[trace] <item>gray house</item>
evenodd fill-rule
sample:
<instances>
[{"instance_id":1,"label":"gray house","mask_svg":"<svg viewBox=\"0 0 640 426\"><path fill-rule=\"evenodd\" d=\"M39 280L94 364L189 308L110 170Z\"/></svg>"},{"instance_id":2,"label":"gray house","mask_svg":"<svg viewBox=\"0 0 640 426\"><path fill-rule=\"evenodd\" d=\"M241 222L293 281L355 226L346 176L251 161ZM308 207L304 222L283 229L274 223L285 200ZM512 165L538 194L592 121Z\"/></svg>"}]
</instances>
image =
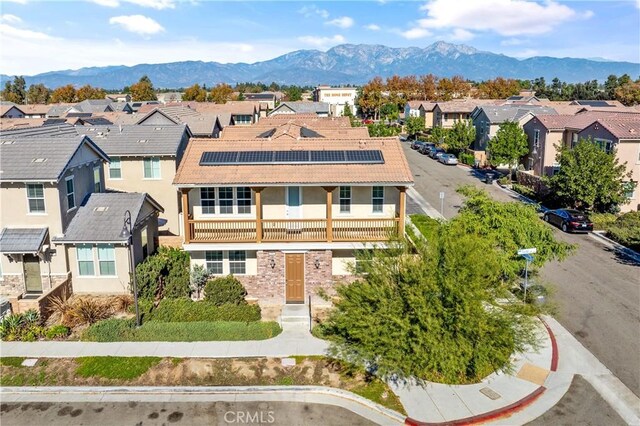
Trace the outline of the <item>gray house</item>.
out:
<instances>
[{"instance_id":1,"label":"gray house","mask_svg":"<svg viewBox=\"0 0 640 426\"><path fill-rule=\"evenodd\" d=\"M321 117L328 117L330 113L330 107L328 103L322 102L303 102L284 102L280 104L269 113L270 116L281 114L314 114Z\"/></svg>"}]
</instances>

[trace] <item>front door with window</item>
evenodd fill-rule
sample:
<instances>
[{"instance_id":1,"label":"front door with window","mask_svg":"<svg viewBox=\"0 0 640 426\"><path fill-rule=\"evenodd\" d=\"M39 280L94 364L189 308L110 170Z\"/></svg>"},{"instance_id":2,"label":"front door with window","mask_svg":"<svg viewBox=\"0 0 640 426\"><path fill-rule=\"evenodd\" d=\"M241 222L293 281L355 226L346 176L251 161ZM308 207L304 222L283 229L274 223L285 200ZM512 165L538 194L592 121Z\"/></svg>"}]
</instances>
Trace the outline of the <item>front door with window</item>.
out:
<instances>
[{"instance_id":1,"label":"front door with window","mask_svg":"<svg viewBox=\"0 0 640 426\"><path fill-rule=\"evenodd\" d=\"M25 281L26 293L42 293L42 284L40 266L39 259L37 256L30 254L24 254L23 257L23 268Z\"/></svg>"},{"instance_id":2,"label":"front door with window","mask_svg":"<svg viewBox=\"0 0 640 426\"><path fill-rule=\"evenodd\" d=\"M304 253L286 253L285 258L286 294L285 298L287 303L304 303Z\"/></svg>"},{"instance_id":3,"label":"front door with window","mask_svg":"<svg viewBox=\"0 0 640 426\"><path fill-rule=\"evenodd\" d=\"M301 195L301 188L297 186L287 187L286 202L286 219L298 219L302 218Z\"/></svg>"}]
</instances>

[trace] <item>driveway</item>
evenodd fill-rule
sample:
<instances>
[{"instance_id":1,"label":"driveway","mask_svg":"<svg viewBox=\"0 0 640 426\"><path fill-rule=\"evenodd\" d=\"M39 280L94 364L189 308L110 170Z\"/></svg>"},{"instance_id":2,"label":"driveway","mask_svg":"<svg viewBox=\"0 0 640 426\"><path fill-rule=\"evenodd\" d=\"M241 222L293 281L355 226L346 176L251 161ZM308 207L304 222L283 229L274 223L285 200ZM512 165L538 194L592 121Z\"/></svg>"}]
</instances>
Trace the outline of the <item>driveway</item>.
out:
<instances>
[{"instance_id":1,"label":"driveway","mask_svg":"<svg viewBox=\"0 0 640 426\"><path fill-rule=\"evenodd\" d=\"M564 234L554 227L555 234L559 239L579 245L575 254L563 262L551 262L541 270L541 279L553 289L552 301L557 305L557 320L568 330L628 387L640 397L640 306L640 265L618 256L606 246L587 235ZM445 192L443 215L449 219L456 214L463 200L455 191L459 185L469 184L486 189L496 200L511 201L511 197L497 186L484 184L471 169L460 166L445 166L410 149L409 144L402 144L415 178L415 189L435 208L440 212L439 192Z\"/></svg>"}]
</instances>

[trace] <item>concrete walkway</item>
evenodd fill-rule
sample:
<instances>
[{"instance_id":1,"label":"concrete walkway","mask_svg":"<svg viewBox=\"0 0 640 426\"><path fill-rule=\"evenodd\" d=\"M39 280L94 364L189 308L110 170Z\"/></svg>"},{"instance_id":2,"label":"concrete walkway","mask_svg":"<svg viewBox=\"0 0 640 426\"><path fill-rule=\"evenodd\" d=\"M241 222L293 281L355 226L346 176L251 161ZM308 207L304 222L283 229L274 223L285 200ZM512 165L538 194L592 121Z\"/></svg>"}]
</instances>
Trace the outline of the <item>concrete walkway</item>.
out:
<instances>
[{"instance_id":1,"label":"concrete walkway","mask_svg":"<svg viewBox=\"0 0 640 426\"><path fill-rule=\"evenodd\" d=\"M1 342L0 347L0 356L5 357L64 358L88 356L120 356L125 357L138 356L220 358L243 357L286 357L294 355L323 355L328 347L328 342L313 337L305 324L282 322L283 332L274 338L266 340L254 341L223 341L201 342L115 342L111 343L46 341L40 342Z\"/></svg>"}]
</instances>

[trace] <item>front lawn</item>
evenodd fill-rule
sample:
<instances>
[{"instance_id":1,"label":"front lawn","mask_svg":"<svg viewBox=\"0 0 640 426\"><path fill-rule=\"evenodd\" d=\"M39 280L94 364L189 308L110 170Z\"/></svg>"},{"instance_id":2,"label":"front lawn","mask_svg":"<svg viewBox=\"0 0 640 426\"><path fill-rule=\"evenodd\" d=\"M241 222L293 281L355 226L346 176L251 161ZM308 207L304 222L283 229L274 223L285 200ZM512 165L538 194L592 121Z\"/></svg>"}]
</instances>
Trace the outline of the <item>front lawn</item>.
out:
<instances>
[{"instance_id":1,"label":"front lawn","mask_svg":"<svg viewBox=\"0 0 640 426\"><path fill-rule=\"evenodd\" d=\"M75 373L83 378L92 377L101 377L109 379L132 379L140 376L160 362L162 358L156 357L116 357L103 356L99 357L83 357L76 360L79 365Z\"/></svg>"},{"instance_id":2,"label":"front lawn","mask_svg":"<svg viewBox=\"0 0 640 426\"><path fill-rule=\"evenodd\" d=\"M227 322L223 321L209 322L170 322L150 321L145 323L139 328L135 328L135 322L131 319L108 319L92 325L82 334L82 340L88 341L105 342L128 341L152 341L181 342L208 341L232 341L263 340L272 338L281 333L282 329L276 322Z\"/></svg>"}]
</instances>

